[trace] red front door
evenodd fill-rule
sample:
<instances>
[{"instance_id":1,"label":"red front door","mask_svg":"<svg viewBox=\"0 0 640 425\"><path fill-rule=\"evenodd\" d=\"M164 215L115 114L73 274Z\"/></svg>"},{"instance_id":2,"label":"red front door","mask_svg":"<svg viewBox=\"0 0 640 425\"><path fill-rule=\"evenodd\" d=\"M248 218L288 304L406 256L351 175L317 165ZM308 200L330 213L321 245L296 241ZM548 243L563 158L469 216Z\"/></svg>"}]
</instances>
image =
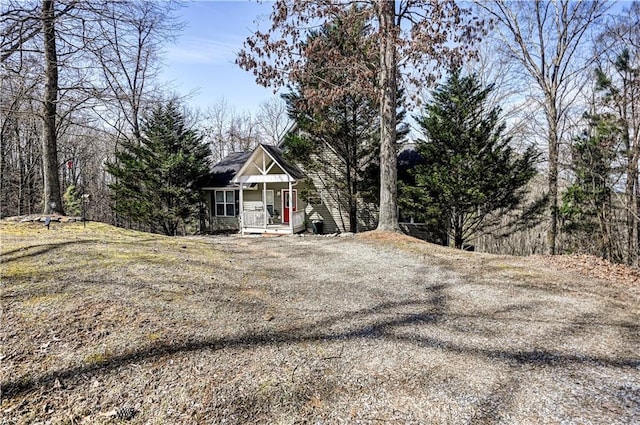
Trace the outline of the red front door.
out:
<instances>
[{"instance_id":1,"label":"red front door","mask_svg":"<svg viewBox=\"0 0 640 425\"><path fill-rule=\"evenodd\" d=\"M289 197L290 193L289 190L282 190L282 197L283 206L282 204L283 218L283 223L289 223L290 219ZM291 199L292 211L296 212L297 208L297 191L292 189L291 195Z\"/></svg>"}]
</instances>

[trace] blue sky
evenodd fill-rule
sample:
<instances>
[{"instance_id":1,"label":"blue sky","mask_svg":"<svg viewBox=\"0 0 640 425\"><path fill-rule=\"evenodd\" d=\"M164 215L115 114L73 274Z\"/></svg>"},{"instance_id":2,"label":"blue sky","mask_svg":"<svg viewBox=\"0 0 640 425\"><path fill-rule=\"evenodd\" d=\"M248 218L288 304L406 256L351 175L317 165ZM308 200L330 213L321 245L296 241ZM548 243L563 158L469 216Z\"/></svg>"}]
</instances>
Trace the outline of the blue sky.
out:
<instances>
[{"instance_id":1,"label":"blue sky","mask_svg":"<svg viewBox=\"0 0 640 425\"><path fill-rule=\"evenodd\" d=\"M263 19L259 27L264 29L267 25L267 19L273 3L259 4L255 1L222 1L214 0L189 2L178 12L186 26L175 43L168 46L165 57L165 66L161 75L162 80L171 82L178 93L183 95L192 94L187 103L191 106L205 107L214 104L221 98L225 98L229 105L239 111L255 111L260 103L275 96L272 88L265 88L256 84L252 74L239 68L234 62L236 52L241 49L243 42L257 27L256 20Z\"/></svg>"},{"instance_id":2,"label":"blue sky","mask_svg":"<svg viewBox=\"0 0 640 425\"><path fill-rule=\"evenodd\" d=\"M241 69L235 63L235 53L241 49L244 41L258 26L265 30L269 23L268 19L273 3L267 0L261 4L254 0L202 0L200 1L185 1L184 6L178 12L186 26L174 44L168 45L161 77L163 81L172 82L174 89L182 95L191 95L187 102L191 106L197 106L203 109L218 102L222 97L238 112L248 111L255 112L261 102L274 97L273 88L265 88L256 84L252 74ZM616 8L628 5L624 0L615 3Z\"/></svg>"}]
</instances>

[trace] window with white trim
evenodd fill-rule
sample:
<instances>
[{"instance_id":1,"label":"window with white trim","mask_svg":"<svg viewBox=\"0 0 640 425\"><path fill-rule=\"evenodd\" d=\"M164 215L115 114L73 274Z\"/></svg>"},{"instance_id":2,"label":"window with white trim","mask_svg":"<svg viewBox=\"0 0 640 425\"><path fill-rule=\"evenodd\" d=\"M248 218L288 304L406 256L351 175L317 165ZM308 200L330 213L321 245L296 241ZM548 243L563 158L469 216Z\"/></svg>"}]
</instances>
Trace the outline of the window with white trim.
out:
<instances>
[{"instance_id":1,"label":"window with white trim","mask_svg":"<svg viewBox=\"0 0 640 425\"><path fill-rule=\"evenodd\" d=\"M216 190L214 198L215 207L214 211L216 216L225 216L232 217L236 215L235 190Z\"/></svg>"}]
</instances>

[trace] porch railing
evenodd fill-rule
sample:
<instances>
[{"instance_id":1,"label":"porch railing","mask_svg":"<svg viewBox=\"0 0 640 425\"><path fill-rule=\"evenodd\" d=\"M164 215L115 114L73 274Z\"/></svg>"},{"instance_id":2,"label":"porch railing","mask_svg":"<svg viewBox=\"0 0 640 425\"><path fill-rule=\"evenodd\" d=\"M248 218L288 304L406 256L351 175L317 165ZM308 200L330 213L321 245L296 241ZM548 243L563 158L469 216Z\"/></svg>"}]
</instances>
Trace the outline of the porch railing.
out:
<instances>
[{"instance_id":1,"label":"porch railing","mask_svg":"<svg viewBox=\"0 0 640 425\"><path fill-rule=\"evenodd\" d=\"M264 211L242 211L242 221L241 226L244 228L266 228L266 224L270 224L269 221L271 217L268 213L266 217L267 221L265 224L265 215ZM291 216L294 231L299 231L304 229L305 223L305 211L294 211Z\"/></svg>"},{"instance_id":2,"label":"porch railing","mask_svg":"<svg viewBox=\"0 0 640 425\"><path fill-rule=\"evenodd\" d=\"M303 226L304 228L305 212L303 211L296 211L294 212L293 213L293 226L295 231L300 230Z\"/></svg>"},{"instance_id":3,"label":"porch railing","mask_svg":"<svg viewBox=\"0 0 640 425\"><path fill-rule=\"evenodd\" d=\"M243 211L242 217L242 221L241 225L246 228L251 227L265 227L266 224L265 219L265 211ZM269 216L267 211L267 215L266 217L268 221Z\"/></svg>"}]
</instances>

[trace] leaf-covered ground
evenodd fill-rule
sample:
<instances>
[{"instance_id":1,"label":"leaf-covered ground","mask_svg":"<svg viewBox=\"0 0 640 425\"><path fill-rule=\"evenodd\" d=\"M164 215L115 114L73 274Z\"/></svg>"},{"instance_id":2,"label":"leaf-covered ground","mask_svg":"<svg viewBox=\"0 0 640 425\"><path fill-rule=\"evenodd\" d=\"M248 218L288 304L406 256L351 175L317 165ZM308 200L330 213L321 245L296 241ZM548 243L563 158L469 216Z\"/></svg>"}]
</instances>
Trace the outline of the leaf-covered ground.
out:
<instances>
[{"instance_id":1,"label":"leaf-covered ground","mask_svg":"<svg viewBox=\"0 0 640 425\"><path fill-rule=\"evenodd\" d=\"M640 289L632 271L596 274L581 260L495 256L454 251L401 236L374 232L353 238L299 237L260 238L220 237L171 238L128 231L96 223L51 225L0 222L2 265L1 374L2 396L0 412L1 424L51 424L351 423L517 424L564 423L626 424L640 422Z\"/></svg>"}]
</instances>

